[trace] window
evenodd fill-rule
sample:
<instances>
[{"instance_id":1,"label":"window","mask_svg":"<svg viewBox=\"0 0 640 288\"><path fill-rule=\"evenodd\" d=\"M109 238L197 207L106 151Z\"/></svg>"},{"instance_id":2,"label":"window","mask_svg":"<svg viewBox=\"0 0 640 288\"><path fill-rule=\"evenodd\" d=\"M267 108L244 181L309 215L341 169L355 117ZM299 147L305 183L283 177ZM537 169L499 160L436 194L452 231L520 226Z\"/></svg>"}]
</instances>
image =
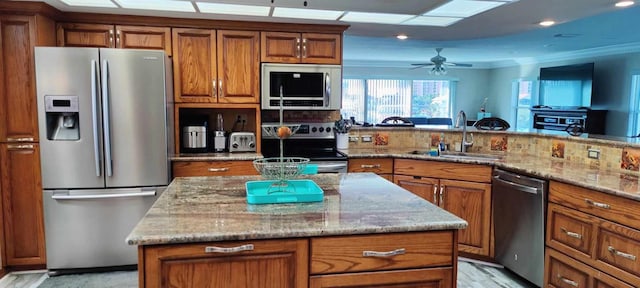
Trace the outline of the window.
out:
<instances>
[{"instance_id":1,"label":"window","mask_svg":"<svg viewBox=\"0 0 640 288\"><path fill-rule=\"evenodd\" d=\"M515 129L517 131L529 131L533 126L530 109L532 105L535 105L534 101L535 97L534 95L535 89L535 82L530 80L518 80L514 82L514 90L513 94L515 99L515 116L516 114Z\"/></svg>"},{"instance_id":2,"label":"window","mask_svg":"<svg viewBox=\"0 0 640 288\"><path fill-rule=\"evenodd\" d=\"M628 136L632 137L640 135L640 74L633 74L631 80L631 90L629 110L629 117L628 130L627 132Z\"/></svg>"},{"instance_id":3,"label":"window","mask_svg":"<svg viewBox=\"0 0 640 288\"><path fill-rule=\"evenodd\" d=\"M370 123L380 123L384 119L391 116L412 117L450 117L452 93L452 82L448 80L401 80L379 79L343 79L342 114L346 117L354 117L359 121L363 120Z\"/></svg>"}]
</instances>

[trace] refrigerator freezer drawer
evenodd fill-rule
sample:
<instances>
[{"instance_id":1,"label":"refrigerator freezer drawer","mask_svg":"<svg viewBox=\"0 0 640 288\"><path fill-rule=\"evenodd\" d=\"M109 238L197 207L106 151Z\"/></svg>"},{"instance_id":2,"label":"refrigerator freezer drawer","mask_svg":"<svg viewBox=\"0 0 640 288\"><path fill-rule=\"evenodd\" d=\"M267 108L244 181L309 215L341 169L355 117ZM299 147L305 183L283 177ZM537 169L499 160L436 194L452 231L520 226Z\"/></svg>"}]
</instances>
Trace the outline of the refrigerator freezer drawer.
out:
<instances>
[{"instance_id":1,"label":"refrigerator freezer drawer","mask_svg":"<svg viewBox=\"0 0 640 288\"><path fill-rule=\"evenodd\" d=\"M126 245L125 239L166 187L151 187L147 188L115 189L77 190L44 190L44 207L47 260L47 268L51 270L133 265L137 263L137 251L135 246Z\"/></svg>"}]
</instances>

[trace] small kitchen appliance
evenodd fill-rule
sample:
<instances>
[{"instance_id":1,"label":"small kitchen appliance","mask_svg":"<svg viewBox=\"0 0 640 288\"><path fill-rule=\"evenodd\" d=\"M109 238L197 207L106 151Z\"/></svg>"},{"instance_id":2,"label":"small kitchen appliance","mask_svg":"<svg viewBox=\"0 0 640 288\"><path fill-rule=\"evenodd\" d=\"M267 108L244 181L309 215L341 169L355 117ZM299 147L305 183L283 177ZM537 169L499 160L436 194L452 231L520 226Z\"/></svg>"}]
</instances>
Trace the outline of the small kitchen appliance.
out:
<instances>
[{"instance_id":1,"label":"small kitchen appliance","mask_svg":"<svg viewBox=\"0 0 640 288\"><path fill-rule=\"evenodd\" d=\"M256 151L256 138L254 133L250 132L232 132L229 137L229 152L252 152Z\"/></svg>"},{"instance_id":2,"label":"small kitchen appliance","mask_svg":"<svg viewBox=\"0 0 640 288\"><path fill-rule=\"evenodd\" d=\"M217 128L215 132L214 133L214 152L224 152L226 149L227 140L226 135L224 129L224 122L222 114L217 114Z\"/></svg>"},{"instance_id":3,"label":"small kitchen appliance","mask_svg":"<svg viewBox=\"0 0 640 288\"><path fill-rule=\"evenodd\" d=\"M192 151L196 149L205 151L207 147L207 126L184 126L183 129L183 147Z\"/></svg>"}]
</instances>

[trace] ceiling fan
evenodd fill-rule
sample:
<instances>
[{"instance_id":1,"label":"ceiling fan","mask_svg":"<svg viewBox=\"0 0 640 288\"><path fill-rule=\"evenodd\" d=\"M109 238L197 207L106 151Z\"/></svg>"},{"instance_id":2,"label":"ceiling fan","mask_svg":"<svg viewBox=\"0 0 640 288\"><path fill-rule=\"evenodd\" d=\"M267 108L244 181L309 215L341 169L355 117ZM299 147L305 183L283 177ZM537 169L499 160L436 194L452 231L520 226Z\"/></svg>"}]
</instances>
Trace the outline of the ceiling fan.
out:
<instances>
[{"instance_id":1,"label":"ceiling fan","mask_svg":"<svg viewBox=\"0 0 640 288\"><path fill-rule=\"evenodd\" d=\"M443 75L447 73L445 66L466 67L472 67L472 64L465 63L447 62L447 58L440 55L440 53L444 48L436 48L437 55L430 59L431 63L414 63L410 65L416 66L411 69L416 69L425 67L429 67L433 66L429 72L436 75Z\"/></svg>"}]
</instances>

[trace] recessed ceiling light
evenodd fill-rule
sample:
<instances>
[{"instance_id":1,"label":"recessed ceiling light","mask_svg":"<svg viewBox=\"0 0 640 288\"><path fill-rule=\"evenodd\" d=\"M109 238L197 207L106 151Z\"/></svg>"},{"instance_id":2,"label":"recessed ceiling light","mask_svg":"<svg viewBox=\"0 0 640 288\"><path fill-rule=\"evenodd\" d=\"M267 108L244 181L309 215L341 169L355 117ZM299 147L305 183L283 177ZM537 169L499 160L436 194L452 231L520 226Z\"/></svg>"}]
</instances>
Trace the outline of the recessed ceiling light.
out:
<instances>
[{"instance_id":1,"label":"recessed ceiling light","mask_svg":"<svg viewBox=\"0 0 640 288\"><path fill-rule=\"evenodd\" d=\"M200 12L204 13L223 14L236 15L259 16L268 16L271 9L271 7L265 6L240 5L232 4L208 3L200 2L196 2Z\"/></svg>"},{"instance_id":2,"label":"recessed ceiling light","mask_svg":"<svg viewBox=\"0 0 640 288\"><path fill-rule=\"evenodd\" d=\"M196 12L191 2L180 1L160 0L115 0L118 4L124 8L130 9L151 10L169 11L184 12Z\"/></svg>"},{"instance_id":3,"label":"recessed ceiling light","mask_svg":"<svg viewBox=\"0 0 640 288\"><path fill-rule=\"evenodd\" d=\"M95 7L102 7L113 8L117 8L117 6L112 2L108 0L60 0L64 3L70 6L74 6Z\"/></svg>"},{"instance_id":4,"label":"recessed ceiling light","mask_svg":"<svg viewBox=\"0 0 640 288\"><path fill-rule=\"evenodd\" d=\"M634 1L620 1L615 4L616 7L626 7L634 5Z\"/></svg>"},{"instance_id":5,"label":"recessed ceiling light","mask_svg":"<svg viewBox=\"0 0 640 288\"><path fill-rule=\"evenodd\" d=\"M296 18L306 19L323 20L337 20L345 11L325 10L305 9L295 8L291 8L275 7L272 15L273 17Z\"/></svg>"},{"instance_id":6,"label":"recessed ceiling light","mask_svg":"<svg viewBox=\"0 0 640 288\"><path fill-rule=\"evenodd\" d=\"M439 17L423 16L419 16L414 18L412 18L400 24L404 25L437 26L441 27L445 27L457 22L465 18L453 17Z\"/></svg>"},{"instance_id":7,"label":"recessed ceiling light","mask_svg":"<svg viewBox=\"0 0 640 288\"><path fill-rule=\"evenodd\" d=\"M463 17L469 17L500 6L506 4L506 2L484 1L457 0L446 3L422 15L428 16Z\"/></svg>"},{"instance_id":8,"label":"recessed ceiling light","mask_svg":"<svg viewBox=\"0 0 640 288\"><path fill-rule=\"evenodd\" d=\"M544 20L539 23L539 25L546 27L547 27L551 26L555 24L555 21L551 20Z\"/></svg>"},{"instance_id":9,"label":"recessed ceiling light","mask_svg":"<svg viewBox=\"0 0 640 288\"><path fill-rule=\"evenodd\" d=\"M398 34L396 37L397 39L404 40L408 39L408 36L405 34Z\"/></svg>"},{"instance_id":10,"label":"recessed ceiling light","mask_svg":"<svg viewBox=\"0 0 640 288\"><path fill-rule=\"evenodd\" d=\"M378 13L352 12L347 12L339 21L354 22L370 23L389 24L399 24L415 16L415 15L400 14Z\"/></svg>"}]
</instances>

